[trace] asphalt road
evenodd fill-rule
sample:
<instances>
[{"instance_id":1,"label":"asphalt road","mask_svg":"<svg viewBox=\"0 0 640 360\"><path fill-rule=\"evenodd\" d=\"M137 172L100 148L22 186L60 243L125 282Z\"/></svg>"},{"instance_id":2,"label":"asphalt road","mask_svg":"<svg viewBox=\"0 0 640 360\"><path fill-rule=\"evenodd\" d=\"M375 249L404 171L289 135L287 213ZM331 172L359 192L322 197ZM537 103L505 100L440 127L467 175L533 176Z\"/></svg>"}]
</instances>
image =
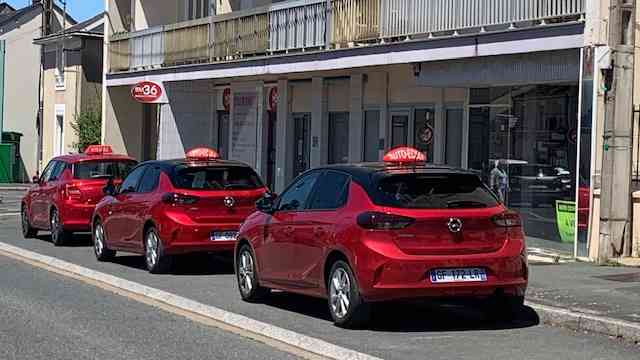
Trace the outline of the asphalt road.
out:
<instances>
[{"instance_id":1,"label":"asphalt road","mask_svg":"<svg viewBox=\"0 0 640 360\"><path fill-rule=\"evenodd\" d=\"M240 300L230 259L206 256L179 258L173 273L169 275L152 275L145 271L142 257L120 254L113 263L96 263L87 236L78 236L69 247L54 248L45 234L38 239L24 240L20 234L18 216L0 217L0 241L67 261L176 294L351 349L388 359L499 359L503 358L532 359L638 359L638 346L596 335L577 333L568 330L541 325L534 311L528 311L514 322L496 323L489 320L471 304L466 306L451 306L403 304L392 304L379 309L370 329L354 331L336 328L331 323L324 301L282 293L273 294L266 304L247 304ZM132 315L132 320L141 317Z\"/></svg>"},{"instance_id":2,"label":"asphalt road","mask_svg":"<svg viewBox=\"0 0 640 360\"><path fill-rule=\"evenodd\" d=\"M86 284L4 257L0 256L0 351L0 359L95 359L116 360L147 359L151 360L202 359L295 359L292 355L278 351L264 344L211 327L206 326Z\"/></svg>"}]
</instances>

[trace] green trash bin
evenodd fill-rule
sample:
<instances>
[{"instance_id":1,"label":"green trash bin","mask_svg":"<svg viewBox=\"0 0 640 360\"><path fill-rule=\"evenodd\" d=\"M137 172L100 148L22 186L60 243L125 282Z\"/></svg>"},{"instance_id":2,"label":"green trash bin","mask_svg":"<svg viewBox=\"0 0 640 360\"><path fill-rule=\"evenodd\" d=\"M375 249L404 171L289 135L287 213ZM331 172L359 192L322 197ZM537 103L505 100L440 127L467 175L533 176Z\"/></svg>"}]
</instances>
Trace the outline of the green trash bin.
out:
<instances>
[{"instance_id":1,"label":"green trash bin","mask_svg":"<svg viewBox=\"0 0 640 360\"><path fill-rule=\"evenodd\" d=\"M0 183L15 183L14 171L15 153L15 148L13 144L0 144Z\"/></svg>"},{"instance_id":2,"label":"green trash bin","mask_svg":"<svg viewBox=\"0 0 640 360\"><path fill-rule=\"evenodd\" d=\"M29 180L24 178L25 173L23 168L22 161L20 154L20 148L21 138L24 134L17 132L2 132L2 143L10 145L13 147L13 152L14 158L11 163L10 171L11 173L10 178L12 183L19 183L28 182Z\"/></svg>"}]
</instances>

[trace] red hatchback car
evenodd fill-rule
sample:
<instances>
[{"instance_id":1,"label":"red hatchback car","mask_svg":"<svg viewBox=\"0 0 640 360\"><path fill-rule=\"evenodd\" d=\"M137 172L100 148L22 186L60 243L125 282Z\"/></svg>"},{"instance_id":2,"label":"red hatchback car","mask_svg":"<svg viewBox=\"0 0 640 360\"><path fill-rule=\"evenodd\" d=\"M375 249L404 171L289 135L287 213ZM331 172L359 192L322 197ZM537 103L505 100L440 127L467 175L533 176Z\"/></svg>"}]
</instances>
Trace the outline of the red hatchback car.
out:
<instances>
[{"instance_id":1,"label":"red hatchback car","mask_svg":"<svg viewBox=\"0 0 640 360\"><path fill-rule=\"evenodd\" d=\"M309 171L301 175L278 197L267 195L257 203L259 211L249 217L240 229L235 257L237 278L241 295L245 301L258 301L273 288L328 299L329 310L336 325L347 327L361 325L369 319L370 303L392 300L441 297L468 297L485 299L489 308L513 315L523 305L528 279L528 268L525 240L519 216L506 208L475 174L465 170L427 165L419 160L425 156L409 148L395 150L386 156L387 162L330 166Z\"/></svg>"},{"instance_id":2,"label":"red hatchback car","mask_svg":"<svg viewBox=\"0 0 640 360\"><path fill-rule=\"evenodd\" d=\"M95 255L100 262L113 259L117 250L141 254L145 256L147 268L151 273L161 273L170 270L173 255L197 252L220 252L233 251L239 226L255 208L255 203L267 190L259 176L253 169L244 163L220 160L215 150L199 148L189 152L186 159L163 161L149 161L140 164L131 171L118 189L110 185L105 188L106 197L97 205L93 218L93 238Z\"/></svg>"},{"instance_id":3,"label":"red hatchback car","mask_svg":"<svg viewBox=\"0 0 640 360\"><path fill-rule=\"evenodd\" d=\"M137 162L128 156L112 154L111 148L103 145L94 145L87 148L84 153L57 157L50 161L39 178L34 179L36 185L28 191L21 202L22 224L22 230L25 238L31 238L36 236L39 230L50 230L52 241L56 246L63 245L73 232L87 232L91 230L91 219L95 206L103 196L103 189L109 178L118 183Z\"/></svg>"}]
</instances>

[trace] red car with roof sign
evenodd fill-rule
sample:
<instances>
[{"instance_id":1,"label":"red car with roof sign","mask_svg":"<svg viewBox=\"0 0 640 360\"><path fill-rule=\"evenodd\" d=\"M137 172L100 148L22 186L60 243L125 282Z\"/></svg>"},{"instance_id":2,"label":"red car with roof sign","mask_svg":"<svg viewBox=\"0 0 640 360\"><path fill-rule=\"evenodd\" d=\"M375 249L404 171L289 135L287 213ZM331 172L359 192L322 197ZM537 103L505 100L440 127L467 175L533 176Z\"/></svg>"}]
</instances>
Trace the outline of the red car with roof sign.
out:
<instances>
[{"instance_id":1,"label":"red car with roof sign","mask_svg":"<svg viewBox=\"0 0 640 360\"><path fill-rule=\"evenodd\" d=\"M241 162L220 160L216 151L206 148L199 148L188 152L185 159L161 161L149 161L140 164L130 172L118 189L111 184L104 188L107 195L97 206L93 218L93 239L95 255L99 261L112 260L117 250L145 255L147 269L153 273L161 273L170 270L173 255L197 252L221 252L233 250L238 229L247 216L255 210L255 203L267 190L259 176L251 167Z\"/></svg>"},{"instance_id":2,"label":"red car with roof sign","mask_svg":"<svg viewBox=\"0 0 640 360\"><path fill-rule=\"evenodd\" d=\"M392 300L441 297L471 297L486 300L487 308L511 315L522 306L528 279L528 269L524 234L519 216L506 208L475 174L466 170L426 165L423 154L417 154L414 149L400 148L385 156L386 162L328 166L308 171L297 178L280 197L266 194L258 203L259 211L249 216L240 230L235 255L237 280L242 298L247 301L258 301L273 288L328 299L329 310L335 323L341 326L354 326L367 321L371 303Z\"/></svg>"},{"instance_id":3,"label":"red car with roof sign","mask_svg":"<svg viewBox=\"0 0 640 360\"><path fill-rule=\"evenodd\" d=\"M113 154L110 146L100 145L92 145L87 148L83 154L76 154L57 157L50 161L39 178L33 178L36 185L27 192L21 203L22 221L22 230L25 238L35 237L39 230L51 230L52 241L56 246L63 245L73 232L86 232L91 230L91 219L95 206L103 196L102 189L110 178L117 184L137 162L128 156Z\"/></svg>"}]
</instances>

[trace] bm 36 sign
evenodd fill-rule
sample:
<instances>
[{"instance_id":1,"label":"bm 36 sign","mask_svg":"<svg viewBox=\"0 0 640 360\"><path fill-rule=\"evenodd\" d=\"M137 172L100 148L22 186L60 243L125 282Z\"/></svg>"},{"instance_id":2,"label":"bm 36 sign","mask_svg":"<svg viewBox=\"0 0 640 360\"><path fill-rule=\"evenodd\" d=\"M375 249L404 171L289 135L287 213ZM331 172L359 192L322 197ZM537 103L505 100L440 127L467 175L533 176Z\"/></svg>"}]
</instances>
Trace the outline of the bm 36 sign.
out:
<instances>
[{"instance_id":1,"label":"bm 36 sign","mask_svg":"<svg viewBox=\"0 0 640 360\"><path fill-rule=\"evenodd\" d=\"M161 97L163 93L162 86L157 83L149 81L142 81L133 86L131 92L133 98L137 101L141 103L154 103L158 101Z\"/></svg>"}]
</instances>

